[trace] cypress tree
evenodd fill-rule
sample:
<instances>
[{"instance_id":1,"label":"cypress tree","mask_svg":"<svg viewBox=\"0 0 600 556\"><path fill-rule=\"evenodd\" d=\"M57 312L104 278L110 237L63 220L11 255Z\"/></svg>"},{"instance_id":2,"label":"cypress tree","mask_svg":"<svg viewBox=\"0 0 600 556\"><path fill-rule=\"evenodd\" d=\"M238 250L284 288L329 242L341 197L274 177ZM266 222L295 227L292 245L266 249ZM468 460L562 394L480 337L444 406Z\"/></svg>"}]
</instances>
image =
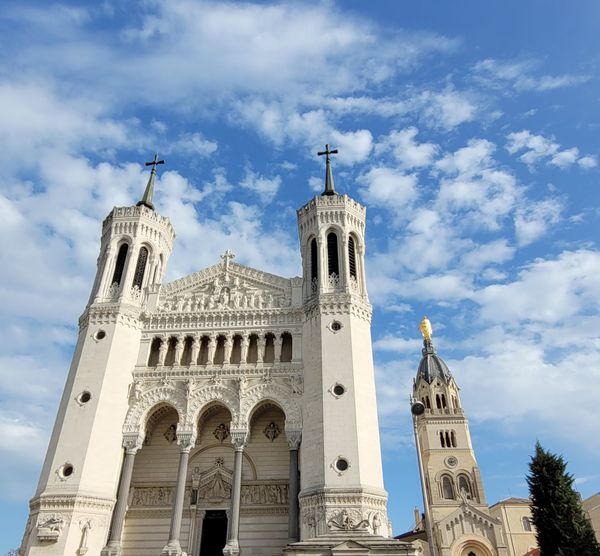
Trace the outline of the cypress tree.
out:
<instances>
[{"instance_id":1,"label":"cypress tree","mask_svg":"<svg viewBox=\"0 0 600 556\"><path fill-rule=\"evenodd\" d=\"M600 548L589 520L581 507L579 497L573 488L573 476L566 472L566 464L562 457L545 451L537 441L534 454L529 464L530 474L526 477L531 496L532 520L536 528L536 537L542 556L600 556Z\"/></svg>"}]
</instances>

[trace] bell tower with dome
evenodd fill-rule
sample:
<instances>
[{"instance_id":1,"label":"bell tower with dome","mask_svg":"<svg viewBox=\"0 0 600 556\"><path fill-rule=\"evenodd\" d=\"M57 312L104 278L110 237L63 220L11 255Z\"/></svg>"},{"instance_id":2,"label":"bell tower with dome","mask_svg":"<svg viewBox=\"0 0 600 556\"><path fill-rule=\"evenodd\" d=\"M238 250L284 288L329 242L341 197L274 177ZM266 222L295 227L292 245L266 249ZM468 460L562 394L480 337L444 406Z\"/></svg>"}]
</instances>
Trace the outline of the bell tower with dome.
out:
<instances>
[{"instance_id":1,"label":"bell tower with dome","mask_svg":"<svg viewBox=\"0 0 600 556\"><path fill-rule=\"evenodd\" d=\"M424 494L427 498L426 509L426 519L430 521L435 550L429 552L441 556L504 556L508 555L500 521L491 517L485 497L482 480L471 441L468 422L461 402L458 385L444 360L437 354L432 341L432 328L429 320L425 316L419 327L424 339L421 359L413 386L413 410L419 455L424 477Z\"/></svg>"}]
</instances>

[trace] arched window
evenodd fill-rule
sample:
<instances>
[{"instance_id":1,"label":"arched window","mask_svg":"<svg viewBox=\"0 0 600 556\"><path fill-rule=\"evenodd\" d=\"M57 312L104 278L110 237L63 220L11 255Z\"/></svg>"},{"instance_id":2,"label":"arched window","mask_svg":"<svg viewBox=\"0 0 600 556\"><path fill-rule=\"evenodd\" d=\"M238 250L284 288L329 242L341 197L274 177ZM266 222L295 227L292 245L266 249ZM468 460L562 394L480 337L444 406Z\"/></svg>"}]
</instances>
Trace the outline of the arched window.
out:
<instances>
[{"instance_id":1,"label":"arched window","mask_svg":"<svg viewBox=\"0 0 600 556\"><path fill-rule=\"evenodd\" d=\"M449 432L447 431L446 430L445 435L446 447L450 448L452 446Z\"/></svg>"},{"instance_id":2,"label":"arched window","mask_svg":"<svg viewBox=\"0 0 600 556\"><path fill-rule=\"evenodd\" d=\"M120 285L122 279L123 273L128 251L128 244L125 243L121 245L118 253L114 272L113 277L111 284L115 284Z\"/></svg>"},{"instance_id":3,"label":"arched window","mask_svg":"<svg viewBox=\"0 0 600 556\"><path fill-rule=\"evenodd\" d=\"M441 447L444 448L446 447L445 442L444 434L443 431L440 431L439 436L440 434L440 439Z\"/></svg>"},{"instance_id":4,"label":"arched window","mask_svg":"<svg viewBox=\"0 0 600 556\"><path fill-rule=\"evenodd\" d=\"M472 499L472 494L470 482L467 476L461 474L458 478L458 491L468 499Z\"/></svg>"},{"instance_id":5,"label":"arched window","mask_svg":"<svg viewBox=\"0 0 600 556\"><path fill-rule=\"evenodd\" d=\"M275 350L274 349L274 336L271 332L265 335L265 349L263 357L263 363L274 363Z\"/></svg>"},{"instance_id":6,"label":"arched window","mask_svg":"<svg viewBox=\"0 0 600 556\"><path fill-rule=\"evenodd\" d=\"M328 267L328 273L330 276L334 274L339 277L338 245L338 241L337 236L334 232L330 232L327 236Z\"/></svg>"},{"instance_id":7,"label":"arched window","mask_svg":"<svg viewBox=\"0 0 600 556\"><path fill-rule=\"evenodd\" d=\"M451 430L451 443L452 447L457 447L456 436L454 429L452 432Z\"/></svg>"},{"instance_id":8,"label":"arched window","mask_svg":"<svg viewBox=\"0 0 600 556\"><path fill-rule=\"evenodd\" d=\"M154 367L158 365L160 348L162 341L160 338L155 338L152 340L148 364L148 366L154 366Z\"/></svg>"},{"instance_id":9,"label":"arched window","mask_svg":"<svg viewBox=\"0 0 600 556\"><path fill-rule=\"evenodd\" d=\"M466 556L477 556L473 551L469 551L468 555Z\"/></svg>"},{"instance_id":10,"label":"arched window","mask_svg":"<svg viewBox=\"0 0 600 556\"><path fill-rule=\"evenodd\" d=\"M531 532L532 531L531 522L530 518L526 517L524 517L522 518L523 530L529 532Z\"/></svg>"},{"instance_id":11,"label":"arched window","mask_svg":"<svg viewBox=\"0 0 600 556\"><path fill-rule=\"evenodd\" d=\"M146 267L148 256L148 249L145 247L141 247L139 254L134 276L133 285L135 287L142 288L143 280Z\"/></svg>"},{"instance_id":12,"label":"arched window","mask_svg":"<svg viewBox=\"0 0 600 556\"><path fill-rule=\"evenodd\" d=\"M350 277L357 278L356 259L355 242L353 237L349 235L348 242L348 253L349 267Z\"/></svg>"},{"instance_id":13,"label":"arched window","mask_svg":"<svg viewBox=\"0 0 600 556\"><path fill-rule=\"evenodd\" d=\"M449 476L445 475L442 478L442 495L444 499L450 499L448 500L454 499L454 491L453 487L452 482Z\"/></svg>"},{"instance_id":14,"label":"arched window","mask_svg":"<svg viewBox=\"0 0 600 556\"><path fill-rule=\"evenodd\" d=\"M446 408L447 407L446 398L444 394L441 394L441 398L442 408Z\"/></svg>"},{"instance_id":15,"label":"arched window","mask_svg":"<svg viewBox=\"0 0 600 556\"><path fill-rule=\"evenodd\" d=\"M184 347L181 361L181 365L192 365L192 353L193 337L187 336L184 341Z\"/></svg>"},{"instance_id":16,"label":"arched window","mask_svg":"<svg viewBox=\"0 0 600 556\"><path fill-rule=\"evenodd\" d=\"M317 242L315 238L313 238L310 243L310 276L311 282L318 279L318 257Z\"/></svg>"},{"instance_id":17,"label":"arched window","mask_svg":"<svg viewBox=\"0 0 600 556\"><path fill-rule=\"evenodd\" d=\"M289 362L292 360L293 350L293 344L292 335L285 331L282 335L281 362Z\"/></svg>"},{"instance_id":18,"label":"arched window","mask_svg":"<svg viewBox=\"0 0 600 556\"><path fill-rule=\"evenodd\" d=\"M431 409L430 399L429 396L426 396L425 399L425 404L427 408L427 409Z\"/></svg>"},{"instance_id":19,"label":"arched window","mask_svg":"<svg viewBox=\"0 0 600 556\"><path fill-rule=\"evenodd\" d=\"M441 409L442 408L440 396L439 394L436 394L436 405L437 409Z\"/></svg>"}]
</instances>

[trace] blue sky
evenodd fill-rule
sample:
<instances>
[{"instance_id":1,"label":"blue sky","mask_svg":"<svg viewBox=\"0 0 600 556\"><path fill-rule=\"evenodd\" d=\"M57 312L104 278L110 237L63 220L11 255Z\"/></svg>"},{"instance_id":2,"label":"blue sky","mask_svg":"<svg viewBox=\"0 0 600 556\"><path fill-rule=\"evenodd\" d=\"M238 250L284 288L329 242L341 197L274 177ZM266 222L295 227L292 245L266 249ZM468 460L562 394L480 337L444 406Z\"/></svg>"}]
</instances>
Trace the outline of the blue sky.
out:
<instances>
[{"instance_id":1,"label":"blue sky","mask_svg":"<svg viewBox=\"0 0 600 556\"><path fill-rule=\"evenodd\" d=\"M76 322L89 296L99 244L100 222L114 205L133 204L141 195L148 176L143 164L157 150L167 161L157 185L157 210L171 218L178 236L168 273L169 281L219 261L219 253L233 248L239 262L285 276L300 274L295 210L321 189L324 162L315 155L326 142L339 149L334 165L336 187L368 206L367 249L368 287L374 307L373 331L386 485L390 493L389 510L397 533L412 527L412 507L421 502L407 399L420 355L419 321L424 313L432 320L436 345L459 383L489 501L527 494L524 475L536 438L548 449L564 454L583 497L600 491L597 403L600 391L599 108L598 2L359 2L247 3L181 0L147 2L5 2L0 17L0 144L2 149L0 183L1 332L0 365L0 554L19 544L76 337Z\"/></svg>"}]
</instances>

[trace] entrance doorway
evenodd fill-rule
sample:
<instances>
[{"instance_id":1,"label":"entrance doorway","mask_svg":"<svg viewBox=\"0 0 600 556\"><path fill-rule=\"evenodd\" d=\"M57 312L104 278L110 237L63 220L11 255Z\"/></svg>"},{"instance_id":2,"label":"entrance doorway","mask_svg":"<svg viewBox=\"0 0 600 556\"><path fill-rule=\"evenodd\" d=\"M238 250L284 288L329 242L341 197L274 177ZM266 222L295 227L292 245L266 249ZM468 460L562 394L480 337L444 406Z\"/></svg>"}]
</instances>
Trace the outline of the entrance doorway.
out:
<instances>
[{"instance_id":1,"label":"entrance doorway","mask_svg":"<svg viewBox=\"0 0 600 556\"><path fill-rule=\"evenodd\" d=\"M227 529L227 518L225 510L207 510L203 521L199 556L214 556L221 555L226 543Z\"/></svg>"}]
</instances>

